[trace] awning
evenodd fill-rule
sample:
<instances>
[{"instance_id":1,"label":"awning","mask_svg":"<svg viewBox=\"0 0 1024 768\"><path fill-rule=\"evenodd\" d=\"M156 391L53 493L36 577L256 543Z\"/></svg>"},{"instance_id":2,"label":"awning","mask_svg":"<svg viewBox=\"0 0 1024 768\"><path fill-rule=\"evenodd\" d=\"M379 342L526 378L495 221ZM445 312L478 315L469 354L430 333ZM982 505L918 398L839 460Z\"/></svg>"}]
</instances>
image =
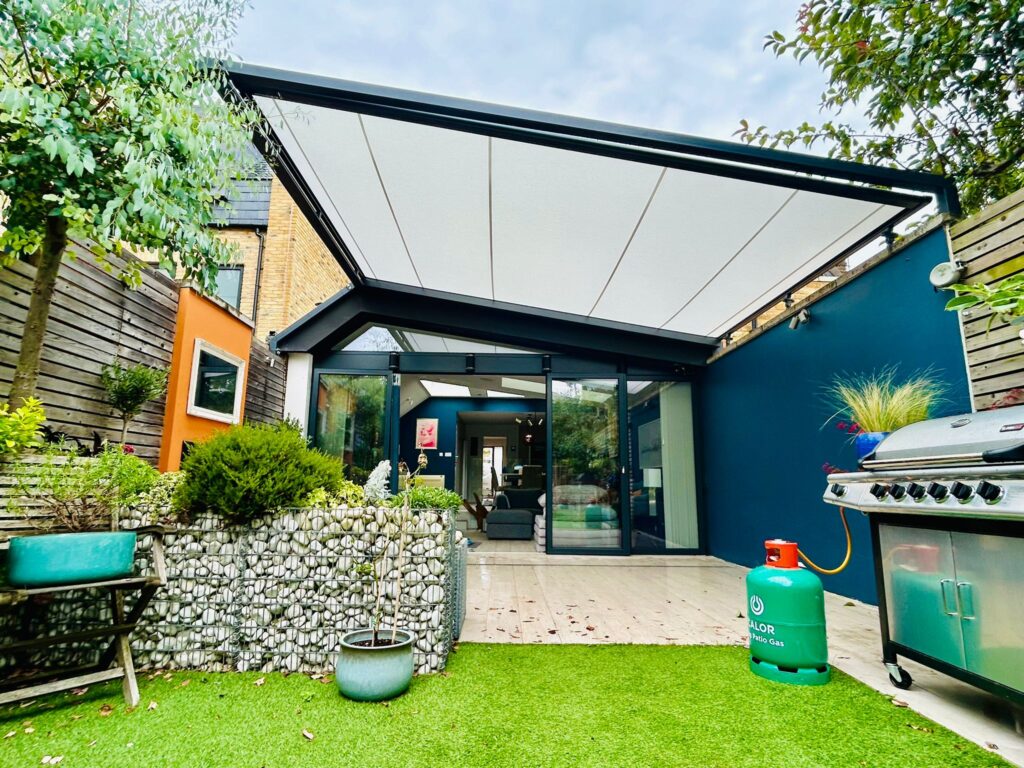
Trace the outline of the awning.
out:
<instances>
[{"instance_id":1,"label":"awning","mask_svg":"<svg viewBox=\"0 0 1024 768\"><path fill-rule=\"evenodd\" d=\"M230 69L231 79L243 97L254 99L268 121L268 141L278 146L280 174L355 282L397 286L629 325L657 332L717 338L936 199L940 209L956 208L955 192L946 179L928 174L883 169L804 155L243 65Z\"/></svg>"}]
</instances>

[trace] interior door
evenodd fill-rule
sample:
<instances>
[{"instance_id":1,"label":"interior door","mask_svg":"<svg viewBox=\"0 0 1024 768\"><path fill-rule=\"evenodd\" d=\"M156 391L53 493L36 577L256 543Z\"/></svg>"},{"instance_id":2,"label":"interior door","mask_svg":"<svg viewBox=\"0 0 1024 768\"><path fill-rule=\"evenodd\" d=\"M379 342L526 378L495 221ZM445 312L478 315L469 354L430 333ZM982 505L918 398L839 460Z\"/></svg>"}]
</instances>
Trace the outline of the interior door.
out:
<instances>
[{"instance_id":1,"label":"interior door","mask_svg":"<svg viewBox=\"0 0 1024 768\"><path fill-rule=\"evenodd\" d=\"M956 573L950 532L882 524L878 527L885 577L885 591L890 636L893 641L961 668L966 667L956 586Z\"/></svg>"},{"instance_id":2,"label":"interior door","mask_svg":"<svg viewBox=\"0 0 1024 768\"><path fill-rule=\"evenodd\" d=\"M1024 558L1024 540L1003 536L953 532L952 537L957 579L956 587L960 611L966 667L970 671L1024 692L1024 614L1020 606L1020 571Z\"/></svg>"},{"instance_id":3,"label":"interior door","mask_svg":"<svg viewBox=\"0 0 1024 768\"><path fill-rule=\"evenodd\" d=\"M620 383L619 377L595 378L570 378L548 377L548 408L550 469L545 509L548 552L599 553L621 554L628 551L628 521L623 514L623 476Z\"/></svg>"}]
</instances>

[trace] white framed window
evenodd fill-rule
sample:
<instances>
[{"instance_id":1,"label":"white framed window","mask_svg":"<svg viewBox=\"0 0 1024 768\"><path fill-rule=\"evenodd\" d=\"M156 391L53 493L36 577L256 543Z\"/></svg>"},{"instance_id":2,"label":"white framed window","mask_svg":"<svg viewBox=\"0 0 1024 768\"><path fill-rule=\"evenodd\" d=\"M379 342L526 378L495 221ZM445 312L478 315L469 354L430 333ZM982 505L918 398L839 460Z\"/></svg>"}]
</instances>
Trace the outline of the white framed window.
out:
<instances>
[{"instance_id":1,"label":"white framed window","mask_svg":"<svg viewBox=\"0 0 1024 768\"><path fill-rule=\"evenodd\" d=\"M243 360L201 339L195 339L187 411L191 415L236 425L240 420L245 367Z\"/></svg>"}]
</instances>

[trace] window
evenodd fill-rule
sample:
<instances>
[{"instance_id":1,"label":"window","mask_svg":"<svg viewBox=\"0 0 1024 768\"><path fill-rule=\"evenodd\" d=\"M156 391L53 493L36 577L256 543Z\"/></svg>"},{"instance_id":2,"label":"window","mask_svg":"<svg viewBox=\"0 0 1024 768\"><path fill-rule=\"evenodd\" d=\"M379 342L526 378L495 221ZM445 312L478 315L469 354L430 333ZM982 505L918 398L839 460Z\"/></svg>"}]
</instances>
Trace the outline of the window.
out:
<instances>
[{"instance_id":1,"label":"window","mask_svg":"<svg viewBox=\"0 0 1024 768\"><path fill-rule=\"evenodd\" d=\"M242 387L245 364L243 360L198 338L195 343L187 413L197 416L233 424L240 421Z\"/></svg>"},{"instance_id":2,"label":"window","mask_svg":"<svg viewBox=\"0 0 1024 768\"><path fill-rule=\"evenodd\" d=\"M227 266L218 268L216 280L216 290L215 295L234 309L238 309L240 304L242 284L243 268L239 266Z\"/></svg>"}]
</instances>

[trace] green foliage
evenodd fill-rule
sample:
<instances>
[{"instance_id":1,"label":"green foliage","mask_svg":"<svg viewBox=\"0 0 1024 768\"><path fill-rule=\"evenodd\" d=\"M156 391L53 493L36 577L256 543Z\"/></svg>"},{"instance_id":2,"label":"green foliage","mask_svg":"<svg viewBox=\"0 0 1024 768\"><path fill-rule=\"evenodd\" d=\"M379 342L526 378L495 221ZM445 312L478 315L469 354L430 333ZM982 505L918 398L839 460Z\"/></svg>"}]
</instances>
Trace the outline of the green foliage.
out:
<instances>
[{"instance_id":1,"label":"green foliage","mask_svg":"<svg viewBox=\"0 0 1024 768\"><path fill-rule=\"evenodd\" d=\"M827 400L836 410L832 418L840 416L855 422L863 432L889 432L910 424L927 419L931 410L941 401L946 390L945 386L936 380L933 372L928 370L915 374L903 381L899 381L897 367L888 367L870 374L845 375L837 376L826 392Z\"/></svg>"},{"instance_id":2,"label":"green foliage","mask_svg":"<svg viewBox=\"0 0 1024 768\"><path fill-rule=\"evenodd\" d=\"M39 441L38 432L45 419L45 415L41 402L34 398L28 398L22 406L12 410L8 403L0 404L0 460L11 459L27 448L37 445Z\"/></svg>"},{"instance_id":3,"label":"green foliage","mask_svg":"<svg viewBox=\"0 0 1024 768\"><path fill-rule=\"evenodd\" d=\"M304 506L322 508L336 508L343 507L356 508L364 505L364 492L361 486L349 480L342 478L336 490L329 492L323 488L318 488L311 492L304 502Z\"/></svg>"},{"instance_id":4,"label":"green foliage","mask_svg":"<svg viewBox=\"0 0 1024 768\"><path fill-rule=\"evenodd\" d=\"M180 472L169 472L160 474L152 486L146 491L138 495L131 506L150 512L154 522L172 520L177 518L179 510L174 500L174 494L177 487L184 478L184 474Z\"/></svg>"},{"instance_id":5,"label":"green foliage","mask_svg":"<svg viewBox=\"0 0 1024 768\"><path fill-rule=\"evenodd\" d=\"M44 453L41 464L17 476L18 495L37 499L52 517L52 526L77 531L109 527L109 520L123 507L136 503L140 496L151 490L159 477L159 473L149 464L135 455L124 452L120 446L108 446L96 457L84 458L71 455L60 446L49 446Z\"/></svg>"},{"instance_id":6,"label":"green foliage","mask_svg":"<svg viewBox=\"0 0 1024 768\"><path fill-rule=\"evenodd\" d=\"M1016 274L999 281L989 286L980 283L970 284L958 284L951 286L949 290L955 291L957 295L946 303L946 310L955 311L977 307L984 307L992 311L988 324L989 328L995 320L1010 323L1017 323L1024 319L1024 274Z\"/></svg>"},{"instance_id":7,"label":"green foliage","mask_svg":"<svg viewBox=\"0 0 1024 768\"><path fill-rule=\"evenodd\" d=\"M0 8L0 191L8 202L3 214L6 231L0 232L0 265L39 249L49 217L65 219L70 237L93 240L96 256L120 252L122 243L155 253L168 271L180 264L186 276L212 288L218 264L228 261L233 251L207 226L215 221L215 204L231 181L245 175L251 162L250 138L257 121L255 109L224 100L218 95L225 75L203 64L210 57L223 57L243 5L235 0L192 0L170 3L159 0L74 0L58 3L35 0L6 0ZM130 285L138 282L138 273L121 275Z\"/></svg>"},{"instance_id":8,"label":"green foliage","mask_svg":"<svg viewBox=\"0 0 1024 768\"><path fill-rule=\"evenodd\" d=\"M971 212L1024 186L1024 114L1019 107L1024 63L1024 3L1020 0L892 0L809 0L799 8L796 33L790 37L777 30L766 37L765 47L779 56L790 54L800 62L811 56L830 78L821 98L821 110L834 116L816 127L806 122L792 129L775 131L743 121L737 133L745 141L769 147L826 144L832 157L949 174L957 183L965 211ZM846 118L846 109L863 111L868 120Z\"/></svg>"},{"instance_id":9,"label":"green foliage","mask_svg":"<svg viewBox=\"0 0 1024 768\"><path fill-rule=\"evenodd\" d=\"M401 508L407 495L409 502L409 508L414 509L447 510L455 510L461 507L462 499L458 493L444 488L427 487L414 485L402 493L391 497L387 502L390 507Z\"/></svg>"},{"instance_id":10,"label":"green foliage","mask_svg":"<svg viewBox=\"0 0 1024 768\"><path fill-rule=\"evenodd\" d=\"M276 425L235 425L194 446L182 466L185 477L174 492L175 503L183 510L191 514L209 511L237 523L250 521L272 510L302 505L313 491L322 488L329 495L341 488L341 464L334 458L309 448L303 436L286 422Z\"/></svg>"},{"instance_id":11,"label":"green foliage","mask_svg":"<svg viewBox=\"0 0 1024 768\"><path fill-rule=\"evenodd\" d=\"M103 366L101 373L101 382L106 392L107 403L117 411L124 423L122 442L125 438L128 425L139 413L145 403L161 396L166 389L168 373L166 369L152 368L143 364L126 367L117 362Z\"/></svg>"}]
</instances>

